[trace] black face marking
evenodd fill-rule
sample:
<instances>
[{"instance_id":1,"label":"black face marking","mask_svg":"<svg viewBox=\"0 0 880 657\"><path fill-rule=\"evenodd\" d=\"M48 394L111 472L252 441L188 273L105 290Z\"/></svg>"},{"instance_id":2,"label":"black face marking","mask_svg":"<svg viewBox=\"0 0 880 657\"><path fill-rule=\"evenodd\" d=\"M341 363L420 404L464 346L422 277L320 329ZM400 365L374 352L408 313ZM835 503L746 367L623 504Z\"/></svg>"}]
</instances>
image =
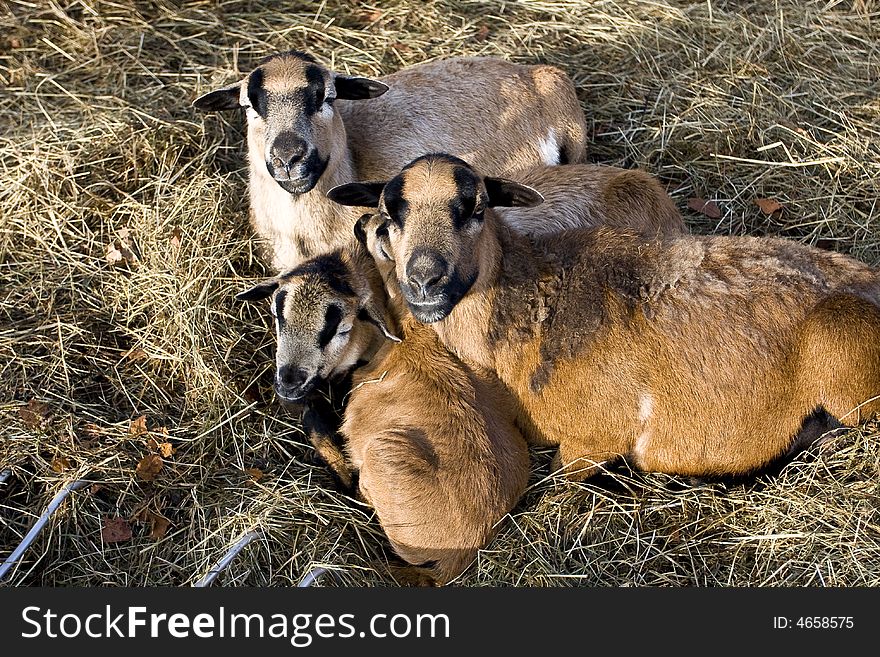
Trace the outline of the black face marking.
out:
<instances>
[{"instance_id":1,"label":"black face marking","mask_svg":"<svg viewBox=\"0 0 880 657\"><path fill-rule=\"evenodd\" d=\"M453 177L456 188L456 196L448 203L455 230L460 230L468 223L473 216L477 204L478 186L478 180L475 174L468 168L458 166L453 169Z\"/></svg>"},{"instance_id":2,"label":"black face marking","mask_svg":"<svg viewBox=\"0 0 880 657\"><path fill-rule=\"evenodd\" d=\"M302 165L303 178L295 181L276 179L276 183L289 193L295 195L305 194L312 191L328 165L329 157L323 158L320 156L317 149L312 149Z\"/></svg>"},{"instance_id":3,"label":"black face marking","mask_svg":"<svg viewBox=\"0 0 880 657\"><path fill-rule=\"evenodd\" d=\"M275 308L275 314L277 321L279 331L283 329L286 322L284 314L285 303L288 292L282 289L276 295L274 300Z\"/></svg>"},{"instance_id":4,"label":"black face marking","mask_svg":"<svg viewBox=\"0 0 880 657\"><path fill-rule=\"evenodd\" d=\"M383 193L384 204L387 215L387 219L394 223L398 228L402 229L409 211L409 203L402 196L404 183L402 175L398 175L385 185Z\"/></svg>"},{"instance_id":5,"label":"black face marking","mask_svg":"<svg viewBox=\"0 0 880 657\"><path fill-rule=\"evenodd\" d=\"M312 274L327 282L331 289L340 294L351 297L356 296L354 291L349 281L351 273L342 260L339 251L316 257L300 265L282 276L285 279Z\"/></svg>"},{"instance_id":6,"label":"black face marking","mask_svg":"<svg viewBox=\"0 0 880 657\"><path fill-rule=\"evenodd\" d=\"M247 96L252 107L263 119L267 119L268 109L268 96L266 91L263 87L264 73L261 68L257 68L249 75L248 84Z\"/></svg>"},{"instance_id":7,"label":"black face marking","mask_svg":"<svg viewBox=\"0 0 880 657\"><path fill-rule=\"evenodd\" d=\"M309 116L313 115L319 111L324 100L325 90L324 76L320 67L316 65L311 65L306 68L305 73L307 84L303 101L304 112Z\"/></svg>"},{"instance_id":8,"label":"black face marking","mask_svg":"<svg viewBox=\"0 0 880 657\"><path fill-rule=\"evenodd\" d=\"M448 316L459 302L470 290L477 278L477 272L467 278L463 278L458 271L454 271L448 282L444 287L440 296L432 303L427 304L420 302L418 306L412 303L411 294L406 286L401 286L401 290L411 312L416 319L423 323L433 323L441 320Z\"/></svg>"},{"instance_id":9,"label":"black face marking","mask_svg":"<svg viewBox=\"0 0 880 657\"><path fill-rule=\"evenodd\" d=\"M325 323L318 337L318 345L322 350L326 347L336 334L343 315L342 309L337 304L332 304L327 307L325 315Z\"/></svg>"}]
</instances>

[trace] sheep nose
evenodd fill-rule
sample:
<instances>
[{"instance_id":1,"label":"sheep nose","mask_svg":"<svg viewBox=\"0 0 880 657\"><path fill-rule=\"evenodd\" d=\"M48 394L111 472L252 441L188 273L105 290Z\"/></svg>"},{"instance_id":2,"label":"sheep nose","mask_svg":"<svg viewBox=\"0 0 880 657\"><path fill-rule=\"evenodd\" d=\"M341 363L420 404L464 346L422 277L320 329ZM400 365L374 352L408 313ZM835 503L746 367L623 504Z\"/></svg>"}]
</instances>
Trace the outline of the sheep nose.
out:
<instances>
[{"instance_id":1,"label":"sheep nose","mask_svg":"<svg viewBox=\"0 0 880 657\"><path fill-rule=\"evenodd\" d=\"M310 374L305 370L301 368L286 365L281 367L278 371L276 379L276 391L284 397L299 397L303 395L310 379Z\"/></svg>"},{"instance_id":2,"label":"sheep nose","mask_svg":"<svg viewBox=\"0 0 880 657\"><path fill-rule=\"evenodd\" d=\"M447 268L447 261L439 255L423 253L410 258L407 268L407 275L409 283L414 292L420 293L422 298L427 298L431 296L436 296L438 285L445 275Z\"/></svg>"},{"instance_id":3,"label":"sheep nose","mask_svg":"<svg viewBox=\"0 0 880 657\"><path fill-rule=\"evenodd\" d=\"M303 158L308 150L308 146L304 140L291 133L283 133L273 142L270 152L271 161L272 165L275 169L287 171Z\"/></svg>"}]
</instances>

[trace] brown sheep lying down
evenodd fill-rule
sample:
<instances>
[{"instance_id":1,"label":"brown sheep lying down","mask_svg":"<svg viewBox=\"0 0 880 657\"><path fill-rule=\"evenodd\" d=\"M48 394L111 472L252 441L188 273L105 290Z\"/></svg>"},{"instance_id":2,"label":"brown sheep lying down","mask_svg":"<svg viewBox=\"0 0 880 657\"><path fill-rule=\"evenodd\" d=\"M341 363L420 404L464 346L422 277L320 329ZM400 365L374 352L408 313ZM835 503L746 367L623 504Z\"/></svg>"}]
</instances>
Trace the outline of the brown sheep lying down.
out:
<instances>
[{"instance_id":1,"label":"brown sheep lying down","mask_svg":"<svg viewBox=\"0 0 880 657\"><path fill-rule=\"evenodd\" d=\"M529 477L526 445L513 423L515 411L492 373L468 367L442 346L433 330L414 321L400 304L383 305L385 263L376 268L367 250L358 245L313 258L291 271L262 282L238 296L245 300L269 299L277 325L277 386L280 399L306 400L324 380L338 380L354 369L354 384L346 406L341 432L345 439L345 454L335 443L333 422L316 410L318 403L310 401L303 421L312 443L345 486L351 486L359 471L358 493L372 505L397 554L416 567L403 575L409 581L445 583L463 571L493 534L497 524L519 499ZM605 220L643 230L648 234L684 231L683 222L663 189L644 172L587 165L571 165L527 170L514 175L539 186L546 197L545 207L553 210L551 216L531 208L509 208L504 220L524 233L552 232L573 225L591 225ZM363 239L374 233L375 216L365 215L354 231ZM638 225L644 216L651 223Z\"/></svg>"},{"instance_id":2,"label":"brown sheep lying down","mask_svg":"<svg viewBox=\"0 0 880 657\"><path fill-rule=\"evenodd\" d=\"M560 446L554 465L576 480L594 473L597 465L623 457L639 469L694 476L740 475L758 470L796 448L798 430L819 410L850 426L880 411L880 274L855 259L782 239L677 235L650 239L627 230L604 227L574 230L533 240L518 234L501 222L493 206L537 205L541 196L521 184L482 176L458 158L438 153L416 159L385 185L354 183L334 190L335 200L378 207L380 218L372 238L393 266L395 285L415 318L431 325L445 346L472 367L496 372L517 407L517 424L531 443Z\"/></svg>"}]
</instances>

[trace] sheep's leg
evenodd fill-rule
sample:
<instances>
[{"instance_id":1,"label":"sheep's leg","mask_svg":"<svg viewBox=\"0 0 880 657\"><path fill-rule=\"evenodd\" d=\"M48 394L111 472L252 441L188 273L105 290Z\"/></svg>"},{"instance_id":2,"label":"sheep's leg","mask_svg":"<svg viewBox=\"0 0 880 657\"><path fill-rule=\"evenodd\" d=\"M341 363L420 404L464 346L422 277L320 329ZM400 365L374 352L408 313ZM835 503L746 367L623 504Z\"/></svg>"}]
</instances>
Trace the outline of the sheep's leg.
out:
<instances>
[{"instance_id":1,"label":"sheep's leg","mask_svg":"<svg viewBox=\"0 0 880 657\"><path fill-rule=\"evenodd\" d=\"M337 421L332 409L322 408L320 402L307 402L302 419L302 426L320 459L326 463L342 488L347 491L351 491L354 486L354 472L335 439Z\"/></svg>"}]
</instances>

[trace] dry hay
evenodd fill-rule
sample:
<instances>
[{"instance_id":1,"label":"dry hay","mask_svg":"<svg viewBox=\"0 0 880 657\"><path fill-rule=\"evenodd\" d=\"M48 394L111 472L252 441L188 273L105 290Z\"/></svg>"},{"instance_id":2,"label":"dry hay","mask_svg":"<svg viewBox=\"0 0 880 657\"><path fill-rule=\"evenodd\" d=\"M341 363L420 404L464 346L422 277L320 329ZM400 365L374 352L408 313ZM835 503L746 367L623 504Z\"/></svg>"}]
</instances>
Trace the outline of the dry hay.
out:
<instances>
[{"instance_id":1,"label":"dry hay","mask_svg":"<svg viewBox=\"0 0 880 657\"><path fill-rule=\"evenodd\" d=\"M244 532L260 527L265 537L247 547L217 581L225 585L291 585L316 563L333 570L322 585L388 585L387 545L371 511L337 492L326 471L315 463L297 422L274 405L270 389L273 339L265 310L235 303L233 294L264 273L247 225L241 116L197 114L189 105L196 95L236 79L264 54L293 47L313 52L339 70L370 76L450 54L484 54L560 65L574 78L590 125L591 156L596 162L644 168L662 178L695 232L780 234L880 262L880 6L867 0L806 2L637 2L392 2L351 8L351 3L86 1L44 3L11 0L0 9L0 204L0 295L0 466L14 473L0 488L0 557L10 552L64 481L88 476L98 485L72 494L7 581L15 585L185 585L194 583ZM834 442L834 450L800 457L778 476L744 484L691 486L674 478L617 471L580 486L547 476L549 453L536 450L530 490L461 585L880 586L880 529L878 525L878 426L862 426ZM137 476L136 466L167 443L176 448L150 482ZM121 518L133 528L131 539L108 543L101 536L107 518ZM714 200L721 214L716 219L686 208L692 196ZM770 197L784 204L781 212L766 216L753 201ZM131 420L145 415L150 435L131 431ZM46 406L21 410L33 398Z\"/></svg>"}]
</instances>

